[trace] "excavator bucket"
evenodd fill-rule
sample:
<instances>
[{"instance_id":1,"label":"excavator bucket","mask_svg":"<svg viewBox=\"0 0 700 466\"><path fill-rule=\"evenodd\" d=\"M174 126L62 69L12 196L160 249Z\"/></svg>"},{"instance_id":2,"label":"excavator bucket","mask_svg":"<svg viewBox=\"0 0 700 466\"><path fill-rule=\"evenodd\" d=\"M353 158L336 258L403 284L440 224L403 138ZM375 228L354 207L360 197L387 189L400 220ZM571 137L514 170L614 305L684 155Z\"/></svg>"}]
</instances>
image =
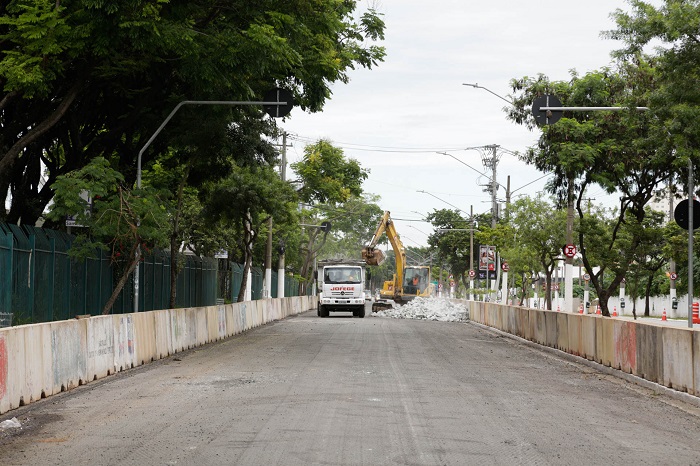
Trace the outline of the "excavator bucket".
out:
<instances>
[{"instance_id":1,"label":"excavator bucket","mask_svg":"<svg viewBox=\"0 0 700 466\"><path fill-rule=\"evenodd\" d=\"M373 248L366 247L362 249L362 259L369 265L377 266L382 264L386 258L384 254L381 250Z\"/></svg>"}]
</instances>

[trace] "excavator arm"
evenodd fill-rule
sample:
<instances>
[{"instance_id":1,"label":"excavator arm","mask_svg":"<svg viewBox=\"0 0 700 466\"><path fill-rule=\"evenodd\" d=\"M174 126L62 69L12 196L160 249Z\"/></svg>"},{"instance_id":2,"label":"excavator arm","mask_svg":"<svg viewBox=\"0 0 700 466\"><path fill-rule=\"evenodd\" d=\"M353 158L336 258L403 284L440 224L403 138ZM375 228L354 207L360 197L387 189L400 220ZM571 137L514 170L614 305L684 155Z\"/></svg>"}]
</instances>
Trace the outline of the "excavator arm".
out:
<instances>
[{"instance_id":1,"label":"excavator arm","mask_svg":"<svg viewBox=\"0 0 700 466\"><path fill-rule=\"evenodd\" d=\"M362 257L368 265L379 265L386 259L381 250L375 248L382 234L386 233L395 255L396 267L396 273L394 283L394 295L401 295L404 276L404 269L406 262L406 256L405 249L390 217L390 212L386 211L383 216L371 241L362 251Z\"/></svg>"}]
</instances>

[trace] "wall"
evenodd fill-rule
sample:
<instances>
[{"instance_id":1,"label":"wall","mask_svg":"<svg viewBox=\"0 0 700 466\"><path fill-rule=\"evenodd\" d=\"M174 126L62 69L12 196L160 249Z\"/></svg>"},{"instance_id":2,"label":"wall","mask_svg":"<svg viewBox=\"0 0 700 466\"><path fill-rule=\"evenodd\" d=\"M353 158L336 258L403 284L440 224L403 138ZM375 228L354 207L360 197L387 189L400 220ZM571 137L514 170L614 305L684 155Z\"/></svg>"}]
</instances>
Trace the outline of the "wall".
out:
<instances>
[{"instance_id":1,"label":"wall","mask_svg":"<svg viewBox=\"0 0 700 466\"><path fill-rule=\"evenodd\" d=\"M19 326L0 329L0 414L35 401L126 369L145 364L178 352L219 340L258 326L315 308L317 303L313 297L304 296L278 299L271 299L204 307L175 309L92 317L88 318Z\"/></svg>"},{"instance_id":2,"label":"wall","mask_svg":"<svg viewBox=\"0 0 700 466\"><path fill-rule=\"evenodd\" d=\"M600 316L540 310L480 302L466 302L471 320L506 332L534 342L576 355L674 389L700 397L700 329L694 329L668 326L661 322L633 321L627 319L609 318Z\"/></svg>"}]
</instances>

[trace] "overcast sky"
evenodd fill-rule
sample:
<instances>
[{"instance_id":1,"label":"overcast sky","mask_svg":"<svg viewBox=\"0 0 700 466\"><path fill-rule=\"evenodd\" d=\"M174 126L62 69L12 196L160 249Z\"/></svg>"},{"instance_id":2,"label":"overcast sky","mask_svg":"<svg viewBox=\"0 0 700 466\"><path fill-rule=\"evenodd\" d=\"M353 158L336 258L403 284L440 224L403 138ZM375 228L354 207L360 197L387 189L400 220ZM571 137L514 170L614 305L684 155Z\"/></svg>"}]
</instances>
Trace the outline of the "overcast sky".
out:
<instances>
[{"instance_id":1,"label":"overcast sky","mask_svg":"<svg viewBox=\"0 0 700 466\"><path fill-rule=\"evenodd\" d=\"M507 152L522 151L535 143L538 135L506 120L503 108L506 103L483 89L468 87L462 83L477 83L502 96L508 96L510 79L544 74L553 80L567 80L571 69L584 73L611 64L610 52L621 45L600 37L601 32L615 27L609 15L617 8L628 10L629 5L621 0L534 0L527 2L511 0L472 1L466 0L377 0L372 2L386 23L386 60L373 70L358 69L350 72L350 83L334 85L332 98L321 113L307 114L296 108L281 125L292 136L288 156L290 163L302 159L304 146L321 138L328 139L371 172L363 190L380 196L379 207L390 212L406 246L425 245L431 226L417 221L431 211L456 206L468 214L472 205L476 214L490 210L490 196L481 187L489 180L475 171L487 172L483 166L480 151L465 149L489 145L500 145L503 149L497 169L497 181L505 187L509 174L512 193L534 195L543 189L546 177ZM588 193L596 202L613 203L599 188ZM438 153L446 150L464 163ZM367 8L368 2L358 1L359 8ZM505 190L500 188L498 198L505 199Z\"/></svg>"}]
</instances>

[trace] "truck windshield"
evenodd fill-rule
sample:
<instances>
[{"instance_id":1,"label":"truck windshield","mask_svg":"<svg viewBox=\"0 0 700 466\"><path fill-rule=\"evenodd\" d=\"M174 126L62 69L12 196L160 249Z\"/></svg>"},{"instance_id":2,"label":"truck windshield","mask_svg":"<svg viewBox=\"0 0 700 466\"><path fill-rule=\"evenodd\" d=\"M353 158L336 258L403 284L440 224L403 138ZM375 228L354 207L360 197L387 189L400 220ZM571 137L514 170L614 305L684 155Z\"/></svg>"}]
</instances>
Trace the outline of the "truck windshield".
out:
<instances>
[{"instance_id":1,"label":"truck windshield","mask_svg":"<svg viewBox=\"0 0 700 466\"><path fill-rule=\"evenodd\" d=\"M334 268L325 268L324 273L324 282L330 284L352 284L361 283L360 269L357 267L336 267Z\"/></svg>"}]
</instances>

